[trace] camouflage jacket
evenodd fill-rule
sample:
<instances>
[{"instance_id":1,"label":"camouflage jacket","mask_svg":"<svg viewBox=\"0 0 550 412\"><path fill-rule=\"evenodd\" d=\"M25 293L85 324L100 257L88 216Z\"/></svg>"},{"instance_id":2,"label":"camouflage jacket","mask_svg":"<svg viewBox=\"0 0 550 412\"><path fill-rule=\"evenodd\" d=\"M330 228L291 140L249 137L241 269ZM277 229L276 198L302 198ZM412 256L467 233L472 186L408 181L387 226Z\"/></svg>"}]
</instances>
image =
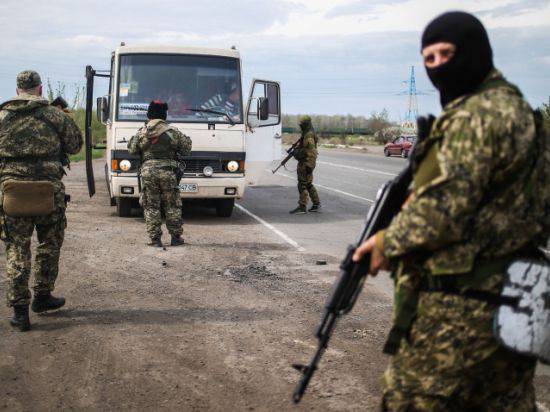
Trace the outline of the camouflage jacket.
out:
<instances>
[{"instance_id":1,"label":"camouflage jacket","mask_svg":"<svg viewBox=\"0 0 550 412\"><path fill-rule=\"evenodd\" d=\"M534 167L535 127L533 112L516 87L505 81L500 72L494 70L476 93L458 98L447 105L432 127L430 135L418 148L418 153L426 158L421 160L415 176L414 197L394 219L382 235L384 254L390 258L413 256L418 253L425 257L423 265L432 275L468 273L473 269L475 260L488 261L511 255L519 251L539 246L545 236L539 208L531 208L538 197L548 196L548 190L535 194L529 189ZM430 169L431 178L418 182L418 176L423 169ZM429 151L433 151L432 164L424 167L430 157Z\"/></svg>"},{"instance_id":2,"label":"camouflage jacket","mask_svg":"<svg viewBox=\"0 0 550 412\"><path fill-rule=\"evenodd\" d=\"M31 180L61 180L64 174L61 162L62 151L68 154L77 154L82 148L82 133L72 118L60 109L50 106L48 101L38 96L23 94L4 102L0 106L0 182L8 179Z\"/></svg>"},{"instance_id":3,"label":"camouflage jacket","mask_svg":"<svg viewBox=\"0 0 550 412\"><path fill-rule=\"evenodd\" d=\"M314 168L316 164L316 160L318 155L316 138L313 130L309 130L302 134L302 135L300 144L294 152L294 156L299 162L303 162L308 167Z\"/></svg>"},{"instance_id":4,"label":"camouflage jacket","mask_svg":"<svg viewBox=\"0 0 550 412\"><path fill-rule=\"evenodd\" d=\"M191 152L192 142L190 138L182 133L176 128L170 125L166 121L159 119L154 119L138 130L137 134L131 138L128 144L128 149L131 154L140 154L143 167L177 167L177 163L176 159L178 155L183 156L187 155Z\"/></svg>"}]
</instances>

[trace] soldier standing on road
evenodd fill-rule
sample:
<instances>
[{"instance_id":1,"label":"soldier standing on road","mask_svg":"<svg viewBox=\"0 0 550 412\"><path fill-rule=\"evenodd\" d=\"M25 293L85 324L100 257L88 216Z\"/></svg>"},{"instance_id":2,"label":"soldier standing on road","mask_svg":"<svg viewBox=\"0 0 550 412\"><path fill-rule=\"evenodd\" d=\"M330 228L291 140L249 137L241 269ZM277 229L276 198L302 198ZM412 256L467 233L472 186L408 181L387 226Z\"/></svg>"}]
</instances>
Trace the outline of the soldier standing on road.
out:
<instances>
[{"instance_id":1,"label":"soldier standing on road","mask_svg":"<svg viewBox=\"0 0 550 412\"><path fill-rule=\"evenodd\" d=\"M149 120L128 143L128 149L131 154L139 154L141 158L141 177L143 186L142 201L147 230L150 240L149 246L162 247L161 237L162 209L165 213L166 225L171 237L171 246L184 245L184 240L182 236L182 207L176 172L178 165L176 159L178 155L188 155L191 151L192 143L190 138L166 122L168 107L166 103L159 101L152 101L148 108L147 116Z\"/></svg>"},{"instance_id":2,"label":"soldier standing on road","mask_svg":"<svg viewBox=\"0 0 550 412\"><path fill-rule=\"evenodd\" d=\"M535 411L533 379L536 360L504 348L493 335L492 324L497 305L483 296L498 296L502 289L507 265L515 258L536 255L538 246L546 244L548 225L543 205L549 201L549 188L541 186L540 169L534 163L544 155L535 150L539 144L533 112L517 87L508 82L493 65L492 51L486 31L479 20L467 13L452 12L441 15L428 25L422 37L422 52L428 76L439 91L443 112L436 120L427 139L419 143L414 169L413 193L406 204L387 229L368 239L357 251L353 260L357 261L367 252L371 252L371 275L393 264L396 284L395 308L405 307L405 318L410 315L409 325L395 324L392 331L400 335L398 350L384 376L383 409L394 411L456 410ZM408 291L414 291L414 297L404 304L400 300ZM404 319L398 310L393 319Z\"/></svg>"},{"instance_id":3,"label":"soldier standing on road","mask_svg":"<svg viewBox=\"0 0 550 412\"><path fill-rule=\"evenodd\" d=\"M31 255L30 246L32 234L36 227L38 242L34 267L34 297L31 309L36 312L58 309L65 304L65 298L57 298L51 295L58 273L58 264L66 226L65 208L65 188L61 180L65 173L61 161L66 155L79 153L82 145L82 136L80 130L71 117L48 103L42 96L42 84L39 74L33 71L22 71L17 77L17 96L0 105L0 185L2 204L0 211L0 234L6 246L7 299L8 305L14 308L14 315L10 325L22 331L30 330L29 307L31 295L28 286L31 269Z\"/></svg>"},{"instance_id":4,"label":"soldier standing on road","mask_svg":"<svg viewBox=\"0 0 550 412\"><path fill-rule=\"evenodd\" d=\"M290 211L291 214L305 214L307 209L308 199L308 193L313 204L309 211L312 212L319 212L321 208L319 197L316 189L313 183L313 171L316 165L316 161L318 153L317 148L318 140L313 128L310 116L305 115L300 118L299 123L301 134L300 143L294 152L294 156L298 161L297 171L299 198L298 207Z\"/></svg>"}]
</instances>

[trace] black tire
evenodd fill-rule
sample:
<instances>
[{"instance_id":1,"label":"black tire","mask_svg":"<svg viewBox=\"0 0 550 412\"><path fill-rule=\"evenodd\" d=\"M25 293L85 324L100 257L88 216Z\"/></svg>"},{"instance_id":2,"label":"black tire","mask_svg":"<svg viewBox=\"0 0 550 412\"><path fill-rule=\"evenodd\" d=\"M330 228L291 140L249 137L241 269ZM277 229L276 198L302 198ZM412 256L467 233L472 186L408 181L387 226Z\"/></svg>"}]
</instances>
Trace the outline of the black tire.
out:
<instances>
[{"instance_id":1,"label":"black tire","mask_svg":"<svg viewBox=\"0 0 550 412\"><path fill-rule=\"evenodd\" d=\"M387 157L391 156L390 155L390 153L388 149L386 148L384 148L384 155Z\"/></svg>"},{"instance_id":2,"label":"black tire","mask_svg":"<svg viewBox=\"0 0 550 412\"><path fill-rule=\"evenodd\" d=\"M116 198L116 201L117 213L119 217L128 217L131 215L131 211L133 202L133 198L124 198L118 197L120 198Z\"/></svg>"},{"instance_id":3,"label":"black tire","mask_svg":"<svg viewBox=\"0 0 550 412\"><path fill-rule=\"evenodd\" d=\"M235 200L234 198L230 199L221 199L216 201L216 213L218 217L230 217L232 214L234 208Z\"/></svg>"},{"instance_id":4,"label":"black tire","mask_svg":"<svg viewBox=\"0 0 550 412\"><path fill-rule=\"evenodd\" d=\"M403 158L407 158L408 156L408 152L403 149L401 149L401 157Z\"/></svg>"}]
</instances>

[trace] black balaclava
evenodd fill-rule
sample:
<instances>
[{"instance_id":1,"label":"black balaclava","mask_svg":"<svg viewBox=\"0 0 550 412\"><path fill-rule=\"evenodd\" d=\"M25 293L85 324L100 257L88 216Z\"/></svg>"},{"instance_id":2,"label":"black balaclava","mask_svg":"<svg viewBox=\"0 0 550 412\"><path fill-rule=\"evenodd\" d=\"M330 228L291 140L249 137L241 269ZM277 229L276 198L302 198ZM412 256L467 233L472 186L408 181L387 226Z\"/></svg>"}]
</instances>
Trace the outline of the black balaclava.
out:
<instances>
[{"instance_id":1,"label":"black balaclava","mask_svg":"<svg viewBox=\"0 0 550 412\"><path fill-rule=\"evenodd\" d=\"M456 98L475 91L488 75L493 68L492 51L487 33L481 22L473 15L463 12L449 12L441 15L430 22L424 31L422 38L422 48L440 42L453 43L456 47L455 55L446 63L433 69L426 68L428 76L440 93L440 101L443 106Z\"/></svg>"},{"instance_id":2,"label":"black balaclava","mask_svg":"<svg viewBox=\"0 0 550 412\"><path fill-rule=\"evenodd\" d=\"M166 120L167 116L168 107L167 103L163 102L159 100L155 100L150 102L147 112L147 118L151 120L155 119L159 119Z\"/></svg>"}]
</instances>

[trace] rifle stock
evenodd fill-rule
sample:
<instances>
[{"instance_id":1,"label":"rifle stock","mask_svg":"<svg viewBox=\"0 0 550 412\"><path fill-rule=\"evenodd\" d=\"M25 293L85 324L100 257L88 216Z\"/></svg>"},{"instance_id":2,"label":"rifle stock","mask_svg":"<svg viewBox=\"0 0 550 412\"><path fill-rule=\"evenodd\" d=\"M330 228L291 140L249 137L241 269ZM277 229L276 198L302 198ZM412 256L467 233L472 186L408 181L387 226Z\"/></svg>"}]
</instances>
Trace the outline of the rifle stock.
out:
<instances>
[{"instance_id":1,"label":"rifle stock","mask_svg":"<svg viewBox=\"0 0 550 412\"><path fill-rule=\"evenodd\" d=\"M408 195L408 188L412 180L412 166L415 159L414 151L410 157L408 165L392 180L384 184L379 190L375 202L369 210L364 228L356 244L349 247L345 257L340 266L340 276L333 286L332 292L325 305L325 312L315 335L318 341L318 347L314 356L308 365L295 364L292 366L303 374L293 395L293 403L299 403L311 379L326 348L339 318L352 310L362 289L368 273L370 264L370 254L365 255L360 262L353 262L352 257L358 247L369 238L389 225L394 216L399 212ZM428 135L434 120L433 116L418 118L418 134L417 143Z\"/></svg>"}]
</instances>

